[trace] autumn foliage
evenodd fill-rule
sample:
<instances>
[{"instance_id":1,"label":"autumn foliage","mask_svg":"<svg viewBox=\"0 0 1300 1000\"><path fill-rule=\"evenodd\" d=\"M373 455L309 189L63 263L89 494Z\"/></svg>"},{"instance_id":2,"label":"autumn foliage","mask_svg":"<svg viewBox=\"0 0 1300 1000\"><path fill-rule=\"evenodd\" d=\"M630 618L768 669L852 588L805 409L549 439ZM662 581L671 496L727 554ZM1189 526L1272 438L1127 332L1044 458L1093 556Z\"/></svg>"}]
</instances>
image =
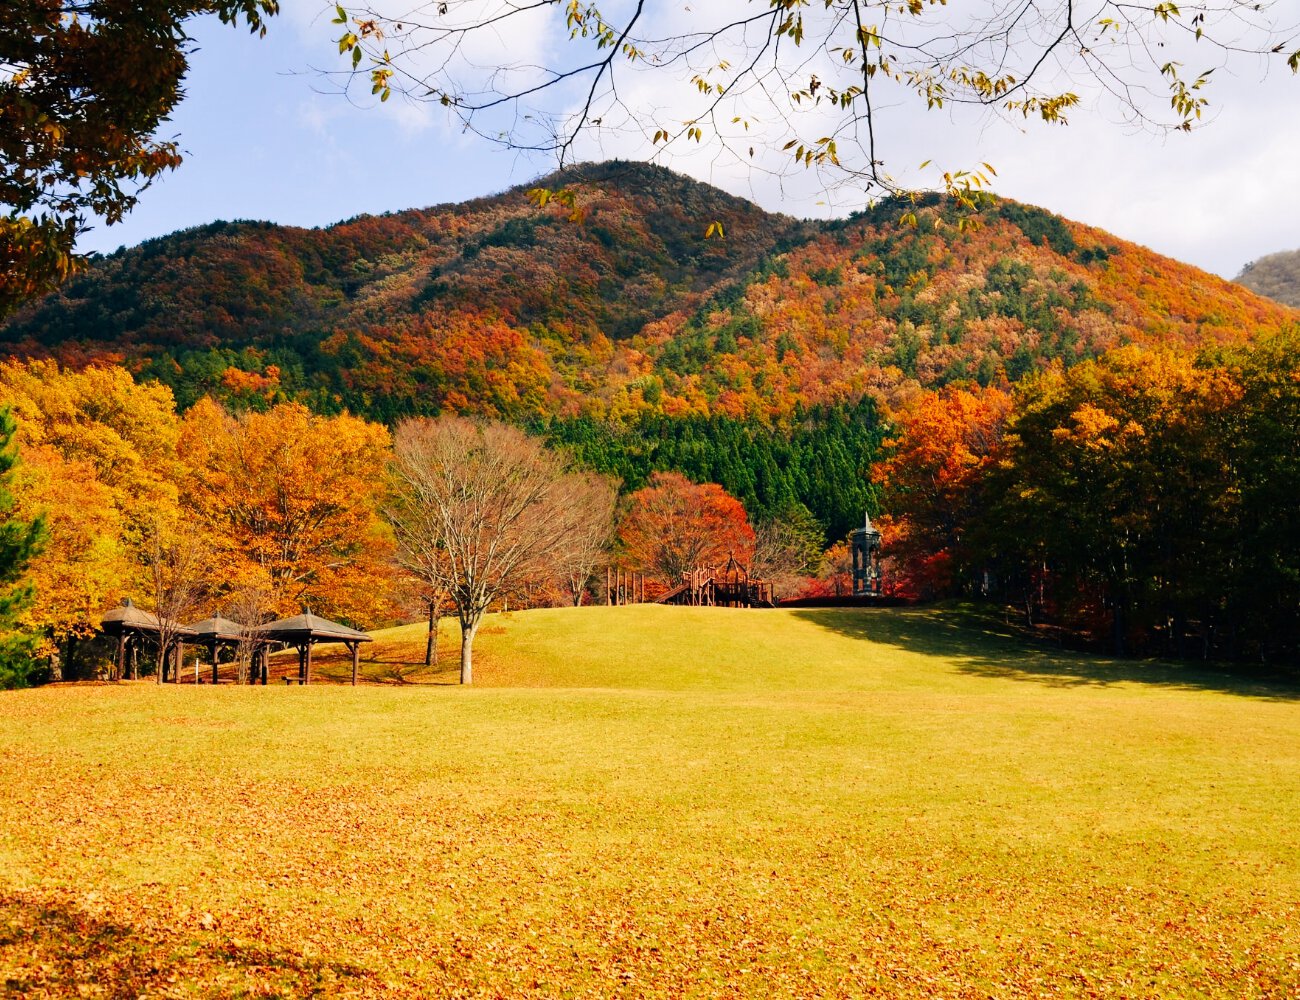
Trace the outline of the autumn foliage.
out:
<instances>
[{"instance_id":1,"label":"autumn foliage","mask_svg":"<svg viewBox=\"0 0 1300 1000\"><path fill-rule=\"evenodd\" d=\"M762 423L794 422L814 407L851 406L869 396L900 407L921 390L959 384L1004 387L1054 360L1067 366L1127 343L1186 347L1235 342L1294 323L1294 313L1227 282L1037 208L1001 200L981 213L978 227L958 227L953 207L935 198L914 205L887 201L846 221L801 224L654 166L613 163L580 167L548 182L573 189L587 210L582 225L530 203L523 188L462 204L351 220L313 231L255 223L214 223L121 251L0 328L0 341L18 356L53 355L72 365L115 359L170 386L183 408L205 395L249 408L295 399L319 410L347 410L391 424L402 416L453 411L518 421L585 416L621 427L651 414L676 419L715 417ZM702 240L702 218L723 221L727 239ZM898 225L905 211L917 215L915 228Z\"/></svg>"},{"instance_id":2,"label":"autumn foliage","mask_svg":"<svg viewBox=\"0 0 1300 1000\"><path fill-rule=\"evenodd\" d=\"M293 403L235 416L206 400L179 417L167 387L137 384L124 369L106 366L67 371L51 362L0 365L0 400L15 413L20 462L14 473L15 511L24 517L42 516L49 527L49 544L29 571L36 597L22 614L21 624L42 641L44 654L53 654L61 644L93 636L102 612L129 595L146 607L161 606L178 585L197 596L184 602L184 616L198 617L231 607L249 588L261 593L260 610L270 617L295 614L307 605L318 613L366 625L392 618L390 541L378 516L379 470L386 459L389 437L382 427L348 416L320 417ZM171 564L182 546L187 551L181 580Z\"/></svg>"},{"instance_id":3,"label":"autumn foliage","mask_svg":"<svg viewBox=\"0 0 1300 1000\"><path fill-rule=\"evenodd\" d=\"M1005 423L1011 409L1011 397L999 389L955 389L922 395L900 419L900 435L885 444L890 456L873 467L872 477L886 486L881 505L894 516L883 523L890 557L904 572L892 574L891 587L910 596L931 596L951 589L955 573L960 573L971 561L969 530L985 500L980 487L999 456Z\"/></svg>"},{"instance_id":4,"label":"autumn foliage","mask_svg":"<svg viewBox=\"0 0 1300 1000\"><path fill-rule=\"evenodd\" d=\"M1248 346L1196 353L1125 347L1065 370L1049 370L1022 382L1015 395L942 393L926 397L902 426L891 457L877 466L888 502L905 534L895 551L904 558L903 579L926 579L931 593L996 593L1022 607L1028 620L1054 620L1106 639L1115 650L1273 659L1294 657L1300 649L1300 595L1293 532L1300 519L1300 341L1294 333Z\"/></svg>"},{"instance_id":5,"label":"autumn foliage","mask_svg":"<svg viewBox=\"0 0 1300 1000\"><path fill-rule=\"evenodd\" d=\"M653 575L665 586L677 586L683 574L702 567L720 567L733 558L741 565L748 566L754 551L755 535L742 504L716 484L695 484L679 473L655 473L648 486L632 494L628 499L618 534L624 556L630 566Z\"/></svg>"}]
</instances>

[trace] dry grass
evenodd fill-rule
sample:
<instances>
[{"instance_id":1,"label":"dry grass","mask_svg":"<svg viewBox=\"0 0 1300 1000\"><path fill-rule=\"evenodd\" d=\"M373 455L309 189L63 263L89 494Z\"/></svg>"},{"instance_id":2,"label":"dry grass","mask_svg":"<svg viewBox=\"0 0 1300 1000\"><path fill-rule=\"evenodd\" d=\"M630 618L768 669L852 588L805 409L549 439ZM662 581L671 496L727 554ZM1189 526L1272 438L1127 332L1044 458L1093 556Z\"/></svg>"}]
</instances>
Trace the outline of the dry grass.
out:
<instances>
[{"instance_id":1,"label":"dry grass","mask_svg":"<svg viewBox=\"0 0 1300 1000\"><path fill-rule=\"evenodd\" d=\"M1031 650L942 613L915 611L738 611L647 607L518 613L491 621L482 636L476 689L443 687L451 668L412 687L175 688L147 684L18 692L0 696L0 982L28 996L945 996L1300 996L1300 702L1295 691L1239 684L1226 676ZM373 678L423 654L419 626L380 635L363 668Z\"/></svg>"}]
</instances>

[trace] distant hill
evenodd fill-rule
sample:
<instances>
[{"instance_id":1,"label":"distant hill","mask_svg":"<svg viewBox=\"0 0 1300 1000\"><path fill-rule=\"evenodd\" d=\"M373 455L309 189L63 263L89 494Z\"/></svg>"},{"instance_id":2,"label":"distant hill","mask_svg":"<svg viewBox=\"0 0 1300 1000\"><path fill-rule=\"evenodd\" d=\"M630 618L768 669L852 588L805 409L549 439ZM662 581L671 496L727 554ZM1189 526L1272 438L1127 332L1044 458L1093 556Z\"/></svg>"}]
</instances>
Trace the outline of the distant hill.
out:
<instances>
[{"instance_id":1,"label":"distant hill","mask_svg":"<svg viewBox=\"0 0 1300 1000\"><path fill-rule=\"evenodd\" d=\"M172 386L183 406L207 392L245 402L294 397L322 410L350 409L382 419L449 408L527 421L557 417L600 420L723 418L774 425L815 407L850 406L953 381L1005 382L1058 358L1069 363L1125 342L1194 344L1240 340L1296 321L1297 314L1226 281L1039 209L1003 200L974 229L959 228L953 211L936 197L921 205L916 228L900 227L903 204L887 202L847 220L813 223L771 214L709 186L656 167L616 162L580 167L540 183L576 189L586 216L581 224L528 201L525 186L472 202L351 220L316 231L254 222L212 223L118 251L0 328L0 352L54 357L73 364L110 358ZM726 239L703 239L706 225L722 221Z\"/></svg>"},{"instance_id":2,"label":"distant hill","mask_svg":"<svg viewBox=\"0 0 1300 1000\"><path fill-rule=\"evenodd\" d=\"M1256 293L1293 307L1300 308L1300 250L1273 253L1246 265L1235 280Z\"/></svg>"}]
</instances>

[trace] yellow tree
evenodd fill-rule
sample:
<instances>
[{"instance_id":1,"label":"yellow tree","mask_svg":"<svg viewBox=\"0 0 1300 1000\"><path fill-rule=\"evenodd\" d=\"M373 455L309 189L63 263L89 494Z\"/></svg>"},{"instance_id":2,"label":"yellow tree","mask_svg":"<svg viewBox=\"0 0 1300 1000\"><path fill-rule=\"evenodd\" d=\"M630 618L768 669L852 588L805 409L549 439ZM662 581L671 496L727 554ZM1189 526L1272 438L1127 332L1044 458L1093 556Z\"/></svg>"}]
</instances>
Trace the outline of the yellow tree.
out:
<instances>
[{"instance_id":1,"label":"yellow tree","mask_svg":"<svg viewBox=\"0 0 1300 1000\"><path fill-rule=\"evenodd\" d=\"M138 575L138 566L131 561L125 542L122 517L111 492L83 463L69 463L48 446L26 449L15 479L16 508L26 517L43 516L51 532L44 553L33 563L30 576L35 588L35 600L22 616L23 625L44 637L40 654L50 655L55 679L60 678L56 648L62 640L91 637L100 612L125 596Z\"/></svg>"},{"instance_id":2,"label":"yellow tree","mask_svg":"<svg viewBox=\"0 0 1300 1000\"><path fill-rule=\"evenodd\" d=\"M178 428L172 396L166 387L137 385L126 371L112 366L67 372L52 362L0 363L0 401L10 406L18 422L18 443L22 459L14 489L18 508L29 515L43 514L50 528L49 546L31 568L37 597L24 614L24 625L44 635L49 655L66 639L70 656L76 640L92 634L103 610L123 596L143 593L147 578L138 555L148 520L177 509L175 446Z\"/></svg>"},{"instance_id":3,"label":"yellow tree","mask_svg":"<svg viewBox=\"0 0 1300 1000\"><path fill-rule=\"evenodd\" d=\"M1187 619L1213 620L1222 589L1221 575L1234 562L1226 552L1228 540L1238 536L1240 490L1223 429L1243 390L1230 373L1183 354L1124 347L1063 372L1049 372L1022 383L1008 431L1004 461L990 485L1003 500L989 509L1003 551L1022 560L1043 560L1074 595L1094 589L1110 615L1115 650L1121 654L1133 629L1167 628L1177 644Z\"/></svg>"},{"instance_id":4,"label":"yellow tree","mask_svg":"<svg viewBox=\"0 0 1300 1000\"><path fill-rule=\"evenodd\" d=\"M385 428L351 416L322 417L297 404L283 404L263 413L231 414L207 399L184 414L179 453L189 472L184 501L218 538L218 582L228 591L255 577L269 588L270 605L280 614L295 614L306 603L320 613L365 624L389 616L392 542L377 514L390 440Z\"/></svg>"}]
</instances>

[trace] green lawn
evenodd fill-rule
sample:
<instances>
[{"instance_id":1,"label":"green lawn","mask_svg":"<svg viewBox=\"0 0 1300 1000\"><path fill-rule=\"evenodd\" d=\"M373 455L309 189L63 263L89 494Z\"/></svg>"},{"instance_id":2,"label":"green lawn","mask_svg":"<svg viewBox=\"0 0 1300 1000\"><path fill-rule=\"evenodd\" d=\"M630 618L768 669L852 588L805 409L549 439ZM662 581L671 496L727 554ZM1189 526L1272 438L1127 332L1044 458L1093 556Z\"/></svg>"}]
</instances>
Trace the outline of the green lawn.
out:
<instances>
[{"instance_id":1,"label":"green lawn","mask_svg":"<svg viewBox=\"0 0 1300 1000\"><path fill-rule=\"evenodd\" d=\"M392 630L367 650L366 678L426 683L254 688L133 685L54 688L0 695L0 977L17 996L767 997L1300 996L1300 690L1239 682L1221 674L1029 649L949 610L754 611L647 607L520 612L487 620L480 637L474 689L453 687L453 632L444 634L442 671L421 672L422 627ZM344 676L342 659L322 657L320 674Z\"/></svg>"}]
</instances>

